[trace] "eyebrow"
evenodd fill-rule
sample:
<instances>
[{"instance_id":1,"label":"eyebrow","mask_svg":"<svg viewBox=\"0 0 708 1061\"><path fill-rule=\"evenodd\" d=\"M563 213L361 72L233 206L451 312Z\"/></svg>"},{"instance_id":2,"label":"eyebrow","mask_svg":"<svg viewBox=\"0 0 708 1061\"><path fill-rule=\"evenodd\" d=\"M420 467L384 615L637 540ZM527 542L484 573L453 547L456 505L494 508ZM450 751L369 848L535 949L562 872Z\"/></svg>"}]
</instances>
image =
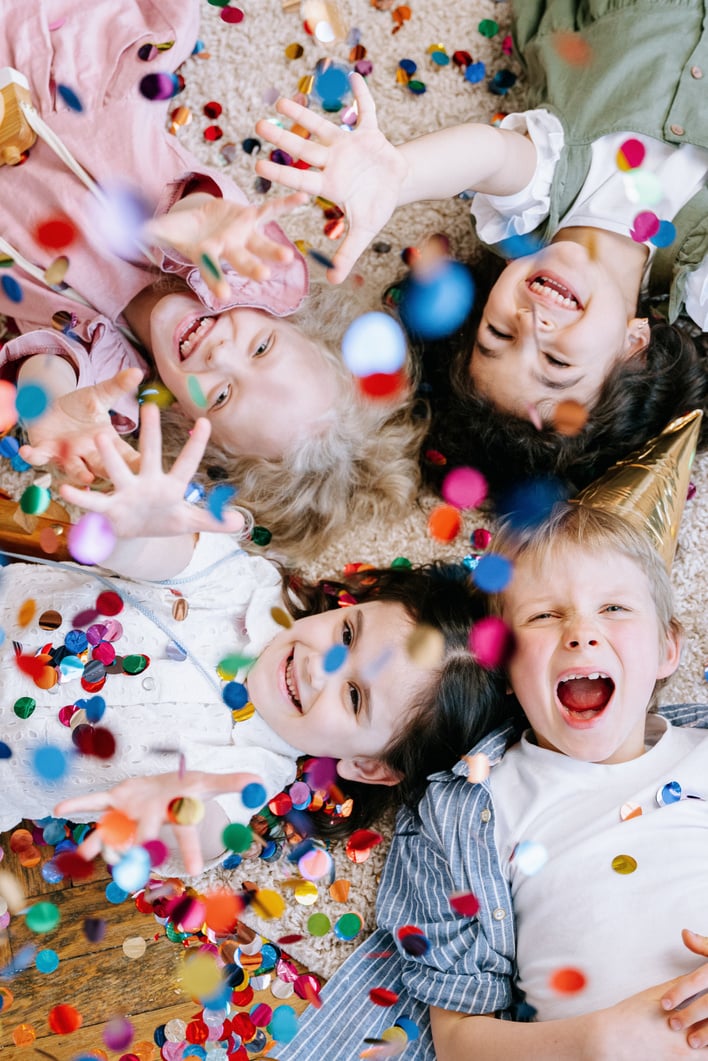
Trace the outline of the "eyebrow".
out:
<instances>
[{"instance_id":1,"label":"eyebrow","mask_svg":"<svg viewBox=\"0 0 708 1061\"><path fill-rule=\"evenodd\" d=\"M570 380L561 382L552 380L544 376L532 371L532 375L535 380L549 389L556 391L565 391L572 388L582 381L584 377L582 375ZM481 355L486 358L496 360L501 357L498 353L486 347L477 340L476 344L476 348Z\"/></svg>"}]
</instances>

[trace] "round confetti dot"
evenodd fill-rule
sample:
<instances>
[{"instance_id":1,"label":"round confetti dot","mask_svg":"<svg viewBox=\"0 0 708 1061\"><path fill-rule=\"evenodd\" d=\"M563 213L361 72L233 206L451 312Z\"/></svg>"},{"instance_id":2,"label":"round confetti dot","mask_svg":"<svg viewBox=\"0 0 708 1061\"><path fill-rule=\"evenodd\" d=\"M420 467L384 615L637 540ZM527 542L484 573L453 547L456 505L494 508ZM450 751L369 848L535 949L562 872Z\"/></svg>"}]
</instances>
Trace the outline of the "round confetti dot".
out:
<instances>
[{"instance_id":1,"label":"round confetti dot","mask_svg":"<svg viewBox=\"0 0 708 1061\"><path fill-rule=\"evenodd\" d=\"M177 797L168 803L168 819L173 823L179 825L196 825L203 819L205 811L204 803L200 800L194 797Z\"/></svg>"},{"instance_id":2,"label":"round confetti dot","mask_svg":"<svg viewBox=\"0 0 708 1061\"><path fill-rule=\"evenodd\" d=\"M641 165L645 158L646 150L643 142L635 138L629 138L623 142L617 152L616 159L616 163L619 169L625 171L633 170Z\"/></svg>"},{"instance_id":3,"label":"round confetti dot","mask_svg":"<svg viewBox=\"0 0 708 1061\"><path fill-rule=\"evenodd\" d=\"M369 999L376 1005L382 1007L387 1007L395 1005L399 998L398 994L386 988L380 987L369 990Z\"/></svg>"},{"instance_id":4,"label":"round confetti dot","mask_svg":"<svg viewBox=\"0 0 708 1061\"><path fill-rule=\"evenodd\" d=\"M580 433L587 423L588 417L588 412L585 406L573 400L564 400L556 405L553 411L551 419L555 430L560 434L571 437Z\"/></svg>"},{"instance_id":5,"label":"round confetti dot","mask_svg":"<svg viewBox=\"0 0 708 1061\"><path fill-rule=\"evenodd\" d=\"M22 1023L15 1028L13 1032L13 1040L16 1046L20 1047L32 1045L36 1038L36 1032L33 1026L26 1023Z\"/></svg>"},{"instance_id":6,"label":"round confetti dot","mask_svg":"<svg viewBox=\"0 0 708 1061\"><path fill-rule=\"evenodd\" d=\"M425 339L441 338L458 330L470 312L474 303L475 287L470 271L462 263L443 258L432 267L419 274L413 273L403 285L400 307L401 319L409 330Z\"/></svg>"},{"instance_id":7,"label":"round confetti dot","mask_svg":"<svg viewBox=\"0 0 708 1061\"><path fill-rule=\"evenodd\" d=\"M361 931L363 924L362 918L356 913L350 912L341 916L335 923L334 928L334 932L337 937L344 941L352 941Z\"/></svg>"},{"instance_id":8,"label":"round confetti dot","mask_svg":"<svg viewBox=\"0 0 708 1061\"><path fill-rule=\"evenodd\" d=\"M444 636L440 630L426 624L418 623L406 639L406 651L410 659L418 666L428 668L436 667L443 661L445 650L445 641Z\"/></svg>"},{"instance_id":9,"label":"round confetti dot","mask_svg":"<svg viewBox=\"0 0 708 1061\"><path fill-rule=\"evenodd\" d=\"M182 966L180 973L180 979L182 990L187 994L196 998L203 998L212 994L220 987L222 980L221 972L213 955L198 953L187 957Z\"/></svg>"},{"instance_id":10,"label":"round confetti dot","mask_svg":"<svg viewBox=\"0 0 708 1061\"><path fill-rule=\"evenodd\" d=\"M323 656L322 661L322 665L323 671L327 674L332 674L340 670L347 660L349 652L347 646L343 644L335 644L328 649Z\"/></svg>"},{"instance_id":11,"label":"round confetti dot","mask_svg":"<svg viewBox=\"0 0 708 1061\"><path fill-rule=\"evenodd\" d=\"M286 907L283 897L276 892L270 889L259 889L254 897L252 901L251 907L256 914L260 917L268 920L277 918L282 916Z\"/></svg>"},{"instance_id":12,"label":"round confetti dot","mask_svg":"<svg viewBox=\"0 0 708 1061\"><path fill-rule=\"evenodd\" d=\"M512 857L517 867L524 875L529 876L534 875L542 869L548 858L548 853L544 846L539 843L531 841L522 841L515 846Z\"/></svg>"},{"instance_id":13,"label":"round confetti dot","mask_svg":"<svg viewBox=\"0 0 708 1061\"><path fill-rule=\"evenodd\" d=\"M437 505L431 512L428 519L428 532L433 539L445 542L451 542L456 538L462 528L462 521L458 509L451 504Z\"/></svg>"},{"instance_id":14,"label":"round confetti dot","mask_svg":"<svg viewBox=\"0 0 708 1061\"><path fill-rule=\"evenodd\" d=\"M658 233L660 226L660 220L652 211L643 211L635 216L629 233L632 239L636 242L643 242L649 240Z\"/></svg>"},{"instance_id":15,"label":"round confetti dot","mask_svg":"<svg viewBox=\"0 0 708 1061\"><path fill-rule=\"evenodd\" d=\"M119 594L114 591L107 590L100 593L96 599L96 608L102 615L109 616L114 616L118 614L123 610L124 606L123 600Z\"/></svg>"},{"instance_id":16,"label":"round confetti dot","mask_svg":"<svg viewBox=\"0 0 708 1061\"><path fill-rule=\"evenodd\" d=\"M204 139L209 142L214 142L220 140L223 136L223 129L217 125L208 125L203 132Z\"/></svg>"},{"instance_id":17,"label":"round confetti dot","mask_svg":"<svg viewBox=\"0 0 708 1061\"><path fill-rule=\"evenodd\" d=\"M573 968L562 968L553 972L549 979L549 987L554 991L560 994L575 994L583 990L586 985L586 977L580 970Z\"/></svg>"},{"instance_id":18,"label":"round confetti dot","mask_svg":"<svg viewBox=\"0 0 708 1061\"><path fill-rule=\"evenodd\" d=\"M125 901L128 897L128 893L122 890L116 883L112 881L106 886L105 893L107 901L114 905L119 905Z\"/></svg>"},{"instance_id":19,"label":"round confetti dot","mask_svg":"<svg viewBox=\"0 0 708 1061\"><path fill-rule=\"evenodd\" d=\"M0 285L4 293L9 300L15 303L20 303L23 298L23 293L22 288L18 281L11 275L4 274L0 279Z\"/></svg>"},{"instance_id":20,"label":"round confetti dot","mask_svg":"<svg viewBox=\"0 0 708 1061\"><path fill-rule=\"evenodd\" d=\"M621 854L612 858L611 868L617 873L621 875L628 875L636 871L638 863L631 855Z\"/></svg>"},{"instance_id":21,"label":"round confetti dot","mask_svg":"<svg viewBox=\"0 0 708 1061\"><path fill-rule=\"evenodd\" d=\"M178 76L169 72L161 71L145 75L140 81L138 86L140 92L147 100L166 100L174 97L180 91L182 86Z\"/></svg>"},{"instance_id":22,"label":"round confetti dot","mask_svg":"<svg viewBox=\"0 0 708 1061\"><path fill-rule=\"evenodd\" d=\"M151 863L149 853L141 846L134 846L127 850L120 860L113 867L112 873L114 882L124 891L130 893L137 891L145 885L150 875Z\"/></svg>"},{"instance_id":23,"label":"round confetti dot","mask_svg":"<svg viewBox=\"0 0 708 1061\"><path fill-rule=\"evenodd\" d=\"M108 519L100 513L89 512L80 517L79 521L70 527L67 537L67 545L72 558L81 564L89 566L103 563L110 555L115 547L116 539L115 533Z\"/></svg>"},{"instance_id":24,"label":"round confetti dot","mask_svg":"<svg viewBox=\"0 0 708 1061\"><path fill-rule=\"evenodd\" d=\"M80 1013L71 1005L64 1004L53 1007L49 1012L47 1018L50 1029L53 1032L60 1035L69 1034L75 1031L82 1025L83 1019Z\"/></svg>"},{"instance_id":25,"label":"round confetti dot","mask_svg":"<svg viewBox=\"0 0 708 1061\"><path fill-rule=\"evenodd\" d=\"M483 591L489 593L497 593L502 591L508 584L511 578L513 570L511 562L504 557L493 553L488 553L480 559L473 573L473 579L476 585Z\"/></svg>"},{"instance_id":26,"label":"round confetti dot","mask_svg":"<svg viewBox=\"0 0 708 1061\"><path fill-rule=\"evenodd\" d=\"M483 475L475 469L470 467L459 467L450 471L444 478L441 489L442 496L446 502L460 509L471 508L476 508L483 502L487 495L487 484Z\"/></svg>"},{"instance_id":27,"label":"round confetti dot","mask_svg":"<svg viewBox=\"0 0 708 1061\"><path fill-rule=\"evenodd\" d=\"M470 630L469 641L469 649L475 660L484 668L493 669L503 665L509 656L513 645L513 636L511 630L498 616L488 616L478 621Z\"/></svg>"},{"instance_id":28,"label":"round confetti dot","mask_svg":"<svg viewBox=\"0 0 708 1061\"><path fill-rule=\"evenodd\" d=\"M420 929L412 925L407 925L397 929L397 935L402 947L404 951L412 956L419 957L427 953L430 947L430 942Z\"/></svg>"},{"instance_id":29,"label":"round confetti dot","mask_svg":"<svg viewBox=\"0 0 708 1061\"><path fill-rule=\"evenodd\" d=\"M129 1046L133 1039L134 1035L133 1026L127 1019L118 1017L108 1021L104 1026L102 1032L102 1037L105 1044L110 1050L117 1052L123 1050Z\"/></svg>"},{"instance_id":30,"label":"round confetti dot","mask_svg":"<svg viewBox=\"0 0 708 1061\"><path fill-rule=\"evenodd\" d=\"M61 779L67 771L67 764L65 756L62 750L56 746L46 745L35 749L32 755L32 766L35 773L41 780L51 782Z\"/></svg>"},{"instance_id":31,"label":"round confetti dot","mask_svg":"<svg viewBox=\"0 0 708 1061\"><path fill-rule=\"evenodd\" d=\"M331 64L319 70L314 79L313 91L319 98L325 107L339 108L350 91L350 86L348 74L346 69L335 64Z\"/></svg>"},{"instance_id":32,"label":"round confetti dot","mask_svg":"<svg viewBox=\"0 0 708 1061\"><path fill-rule=\"evenodd\" d=\"M656 233L650 237L650 242L657 247L666 247L674 243L676 238L676 229L672 222L666 220L662 220Z\"/></svg>"},{"instance_id":33,"label":"round confetti dot","mask_svg":"<svg viewBox=\"0 0 708 1061\"><path fill-rule=\"evenodd\" d=\"M13 706L14 713L20 718L25 719L30 718L36 707L36 701L30 697L20 697Z\"/></svg>"},{"instance_id":34,"label":"round confetti dot","mask_svg":"<svg viewBox=\"0 0 708 1061\"><path fill-rule=\"evenodd\" d=\"M147 656L140 654L131 654L124 657L122 661L122 668L125 673L133 676L141 674L149 665L150 661Z\"/></svg>"},{"instance_id":35,"label":"round confetti dot","mask_svg":"<svg viewBox=\"0 0 708 1061\"><path fill-rule=\"evenodd\" d=\"M329 918L323 913L315 913L310 916L307 921L307 930L312 936L319 937L325 936L331 930L331 923Z\"/></svg>"},{"instance_id":36,"label":"round confetti dot","mask_svg":"<svg viewBox=\"0 0 708 1061\"><path fill-rule=\"evenodd\" d=\"M132 960L136 960L143 956L146 950L147 946L146 940L140 936L128 937L122 942L122 949L125 956Z\"/></svg>"},{"instance_id":37,"label":"round confetti dot","mask_svg":"<svg viewBox=\"0 0 708 1061\"><path fill-rule=\"evenodd\" d=\"M664 194L662 184L656 174L639 170L635 170L625 175L624 182L625 194L630 202L647 206L653 206L661 201Z\"/></svg>"},{"instance_id":38,"label":"round confetti dot","mask_svg":"<svg viewBox=\"0 0 708 1061\"><path fill-rule=\"evenodd\" d=\"M59 924L60 918L60 912L57 906L50 902L43 901L35 904L28 910L25 916L25 921L29 929L38 934L44 934L50 932Z\"/></svg>"},{"instance_id":39,"label":"round confetti dot","mask_svg":"<svg viewBox=\"0 0 708 1061\"><path fill-rule=\"evenodd\" d=\"M42 246L51 250L61 250L67 247L75 240L77 233L76 227L68 218L59 216L47 219L37 224L34 231L34 239Z\"/></svg>"},{"instance_id":40,"label":"round confetti dot","mask_svg":"<svg viewBox=\"0 0 708 1061\"><path fill-rule=\"evenodd\" d=\"M273 1015L271 1021L267 1027L268 1032L275 1041L282 1043L289 1043L296 1037L298 1029L297 1015L294 1009L287 1005L281 1005L274 1008Z\"/></svg>"},{"instance_id":41,"label":"round confetti dot","mask_svg":"<svg viewBox=\"0 0 708 1061\"><path fill-rule=\"evenodd\" d=\"M478 25L478 30L481 35L488 38L491 38L499 32L499 27L497 22L491 19L482 19Z\"/></svg>"},{"instance_id":42,"label":"round confetti dot","mask_svg":"<svg viewBox=\"0 0 708 1061\"><path fill-rule=\"evenodd\" d=\"M259 809L265 805L267 796L265 788L261 783L253 782L246 785L241 792L241 797L242 801L247 808L255 810Z\"/></svg>"},{"instance_id":43,"label":"round confetti dot","mask_svg":"<svg viewBox=\"0 0 708 1061\"><path fill-rule=\"evenodd\" d=\"M681 800L682 796L682 789L680 783L676 781L671 781L660 788L657 793L656 797L656 801L659 806L666 806Z\"/></svg>"},{"instance_id":44,"label":"round confetti dot","mask_svg":"<svg viewBox=\"0 0 708 1061\"><path fill-rule=\"evenodd\" d=\"M226 848L232 851L239 852L244 852L250 847L253 841L253 833L249 826L238 823L232 823L223 830L222 836L222 840Z\"/></svg>"},{"instance_id":45,"label":"round confetti dot","mask_svg":"<svg viewBox=\"0 0 708 1061\"><path fill-rule=\"evenodd\" d=\"M39 615L38 623L41 629L46 630L55 630L61 625L63 620L61 614L55 610L46 610Z\"/></svg>"},{"instance_id":46,"label":"round confetti dot","mask_svg":"<svg viewBox=\"0 0 708 1061\"><path fill-rule=\"evenodd\" d=\"M625 821L642 815L642 809L640 805L630 802L626 802L620 809L620 820Z\"/></svg>"},{"instance_id":47,"label":"round confetti dot","mask_svg":"<svg viewBox=\"0 0 708 1061\"><path fill-rule=\"evenodd\" d=\"M47 509L51 501L51 496L48 489L32 484L24 490L20 498L20 508L24 513L32 515L39 515Z\"/></svg>"},{"instance_id":48,"label":"round confetti dot","mask_svg":"<svg viewBox=\"0 0 708 1061\"><path fill-rule=\"evenodd\" d=\"M242 10L238 8L229 6L224 6L220 12L220 19L227 24L238 24L244 19L244 14Z\"/></svg>"},{"instance_id":49,"label":"round confetti dot","mask_svg":"<svg viewBox=\"0 0 708 1061\"><path fill-rule=\"evenodd\" d=\"M233 710L238 710L244 707L249 701L249 696L246 686L239 682L231 681L224 686L222 690L222 698L229 708Z\"/></svg>"},{"instance_id":50,"label":"round confetti dot","mask_svg":"<svg viewBox=\"0 0 708 1061\"><path fill-rule=\"evenodd\" d=\"M472 891L452 893L449 897L449 902L451 907L458 915L466 917L476 917L480 907L479 901Z\"/></svg>"},{"instance_id":51,"label":"round confetti dot","mask_svg":"<svg viewBox=\"0 0 708 1061\"><path fill-rule=\"evenodd\" d=\"M558 30L554 33L552 38L554 48L560 59L570 66L579 67L588 66L592 60L592 48L579 32Z\"/></svg>"},{"instance_id":52,"label":"round confetti dot","mask_svg":"<svg viewBox=\"0 0 708 1061\"><path fill-rule=\"evenodd\" d=\"M38 971L44 974L49 974L55 971L59 965L59 957L55 950L49 949L45 949L37 952L35 959L35 965Z\"/></svg>"},{"instance_id":53,"label":"round confetti dot","mask_svg":"<svg viewBox=\"0 0 708 1061\"><path fill-rule=\"evenodd\" d=\"M28 423L40 418L48 408L49 398L43 387L35 383L27 383L18 388L15 400L17 412L21 419Z\"/></svg>"},{"instance_id":54,"label":"round confetti dot","mask_svg":"<svg viewBox=\"0 0 708 1061\"><path fill-rule=\"evenodd\" d=\"M362 315L355 319L346 331L342 341L342 356L347 367L352 374L358 377L364 377L379 373L392 375L405 365L407 353L407 345L404 333L393 317L381 312L370 312Z\"/></svg>"}]
</instances>

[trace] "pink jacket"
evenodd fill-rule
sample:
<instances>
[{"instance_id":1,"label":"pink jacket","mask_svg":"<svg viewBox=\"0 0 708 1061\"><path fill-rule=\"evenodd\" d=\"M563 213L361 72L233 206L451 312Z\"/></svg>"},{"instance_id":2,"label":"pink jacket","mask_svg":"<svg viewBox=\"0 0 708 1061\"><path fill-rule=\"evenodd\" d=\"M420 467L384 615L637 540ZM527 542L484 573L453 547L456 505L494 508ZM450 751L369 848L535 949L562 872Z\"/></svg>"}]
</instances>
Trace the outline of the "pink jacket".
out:
<instances>
[{"instance_id":1,"label":"pink jacket","mask_svg":"<svg viewBox=\"0 0 708 1061\"><path fill-rule=\"evenodd\" d=\"M26 0L21 4L6 4L0 18L0 52L3 64L16 68L29 80L32 101L42 117L98 184L120 181L135 188L161 215L178 200L195 177L202 188L243 203L248 200L230 178L202 166L167 129L167 111L178 105L180 99L157 102L143 98L137 86L144 75L158 70L173 71L191 54L197 38L199 5L197 0L90 0ZM91 194L45 143L38 139L23 165L0 167L0 234L29 260L44 270L59 253L67 254L70 264L64 280L92 304L89 309L40 283L14 265L11 272L22 288L22 302L12 302L0 287L0 311L14 318L22 334L0 349L0 378L14 379L19 361L31 354L53 352L67 356L77 370L77 387L109 379L124 367L147 365L116 326L127 303L154 280L154 267L148 262L123 260L91 239ZM227 272L233 297L222 303L209 292L197 269L177 255L158 252L161 270L183 277L209 310L250 305L282 317L295 311L308 291L307 266L297 250L290 264L273 267L269 280L260 284ZM80 232L71 245L60 252L43 248L32 235L40 222L62 215L68 216ZM75 315L71 338L52 327L52 316L62 310ZM144 62L138 55L141 45L175 41L173 47ZM56 86L68 86L81 99L81 112L67 106ZM137 403L130 398L117 411L133 425L137 423ZM265 228L270 237L290 246L282 230L272 222Z\"/></svg>"}]
</instances>

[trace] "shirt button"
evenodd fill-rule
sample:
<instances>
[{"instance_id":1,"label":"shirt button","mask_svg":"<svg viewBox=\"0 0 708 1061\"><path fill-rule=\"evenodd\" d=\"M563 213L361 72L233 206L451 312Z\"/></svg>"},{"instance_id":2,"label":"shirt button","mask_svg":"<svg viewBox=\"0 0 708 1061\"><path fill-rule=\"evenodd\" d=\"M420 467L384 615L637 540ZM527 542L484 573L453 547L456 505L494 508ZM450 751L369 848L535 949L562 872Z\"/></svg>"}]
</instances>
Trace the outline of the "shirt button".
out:
<instances>
[{"instance_id":1,"label":"shirt button","mask_svg":"<svg viewBox=\"0 0 708 1061\"><path fill-rule=\"evenodd\" d=\"M683 126L676 124L672 124L670 127L670 131L677 136L684 136L685 130Z\"/></svg>"},{"instance_id":2,"label":"shirt button","mask_svg":"<svg viewBox=\"0 0 708 1061\"><path fill-rule=\"evenodd\" d=\"M493 919L497 921L502 921L506 916L506 911L501 908L495 908L492 913Z\"/></svg>"},{"instance_id":3,"label":"shirt button","mask_svg":"<svg viewBox=\"0 0 708 1061\"><path fill-rule=\"evenodd\" d=\"M487 823L491 818L491 812L487 807L481 811L480 817L482 822Z\"/></svg>"},{"instance_id":4,"label":"shirt button","mask_svg":"<svg viewBox=\"0 0 708 1061\"><path fill-rule=\"evenodd\" d=\"M701 67L695 65L690 69L691 76L695 79L702 79L703 75L703 71Z\"/></svg>"}]
</instances>

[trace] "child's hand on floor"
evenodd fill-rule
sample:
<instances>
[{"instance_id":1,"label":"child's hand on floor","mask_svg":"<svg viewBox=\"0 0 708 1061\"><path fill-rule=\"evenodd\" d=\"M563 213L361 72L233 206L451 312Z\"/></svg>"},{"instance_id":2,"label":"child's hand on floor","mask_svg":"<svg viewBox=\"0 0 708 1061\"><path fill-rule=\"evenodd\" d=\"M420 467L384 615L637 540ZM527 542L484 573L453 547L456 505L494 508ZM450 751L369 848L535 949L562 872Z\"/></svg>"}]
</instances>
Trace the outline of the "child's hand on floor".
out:
<instances>
[{"instance_id":1,"label":"child's hand on floor","mask_svg":"<svg viewBox=\"0 0 708 1061\"><path fill-rule=\"evenodd\" d=\"M165 244L172 247L198 267L209 289L220 299L228 300L230 292L229 284L222 271L221 262L226 261L241 275L260 282L270 275L269 262L288 262L292 256L292 249L270 239L262 230L266 223L289 212L307 201L307 195L296 194L268 201L259 206L238 203L200 192L184 197L166 214L146 224L146 236L160 245Z\"/></svg>"},{"instance_id":2,"label":"child's hand on floor","mask_svg":"<svg viewBox=\"0 0 708 1061\"><path fill-rule=\"evenodd\" d=\"M140 454L112 428L109 412L118 399L135 391L142 378L140 368L124 369L110 380L94 385L73 390L54 399L48 410L38 419L28 425L29 444L21 447L18 454L32 466L55 465L73 483L87 485L97 478L107 478L106 468L96 443L97 430L102 429L110 432L115 451L127 467L138 468Z\"/></svg>"},{"instance_id":3,"label":"child's hand on floor","mask_svg":"<svg viewBox=\"0 0 708 1061\"><path fill-rule=\"evenodd\" d=\"M669 1026L675 1031L685 1031L688 1044L696 1049L708 1046L708 962L695 970L677 979L669 990L665 992L661 999L661 1005L667 1013ZM684 928L682 932L683 943L694 953L708 957L708 938Z\"/></svg>"},{"instance_id":4,"label":"child's hand on floor","mask_svg":"<svg viewBox=\"0 0 708 1061\"><path fill-rule=\"evenodd\" d=\"M111 808L122 812L135 823L135 834L130 843L139 844L159 837L162 826L169 823L188 875L198 874L203 869L203 850L207 858L216 857L225 849L220 835L228 822L225 814L217 804L206 802L203 807L196 806L197 813L204 812L201 820L194 824L177 824L175 819L180 813L173 801L187 797L199 801L208 801L220 791L238 792L251 783L261 783L261 777L248 773L214 775L196 771L185 771L127 779L111 789L63 800L53 809L56 816L70 818L73 813L100 813ZM99 820L98 826L77 849L77 853L89 862L101 852L103 841Z\"/></svg>"},{"instance_id":5,"label":"child's hand on floor","mask_svg":"<svg viewBox=\"0 0 708 1061\"><path fill-rule=\"evenodd\" d=\"M109 520L118 538L157 538L193 534L201 531L241 534L249 514L234 507L224 508L221 519L185 500L185 492L198 468L210 434L211 426L208 420L201 418L196 422L189 438L168 473L162 469L162 445L159 408L151 403L145 403L141 408L140 453L139 469L134 473L119 451L114 438L100 433L96 438L96 446L114 488L109 493L81 490L69 485L62 485L59 492L65 500L86 510L101 513Z\"/></svg>"},{"instance_id":6,"label":"child's hand on floor","mask_svg":"<svg viewBox=\"0 0 708 1061\"><path fill-rule=\"evenodd\" d=\"M291 188L330 200L343 209L348 220L348 233L334 257L334 267L326 274L333 284L344 280L363 251L389 220L398 204L398 196L406 175L406 165L399 152L385 137L378 127L374 102L363 77L355 73L351 77L351 84L358 107L358 122L353 133L289 99L281 98L276 106L279 113L291 119L315 138L307 139L265 120L260 120L255 127L259 135L281 149L316 168L307 170L281 165L265 159L257 161L256 170L261 176Z\"/></svg>"}]
</instances>

